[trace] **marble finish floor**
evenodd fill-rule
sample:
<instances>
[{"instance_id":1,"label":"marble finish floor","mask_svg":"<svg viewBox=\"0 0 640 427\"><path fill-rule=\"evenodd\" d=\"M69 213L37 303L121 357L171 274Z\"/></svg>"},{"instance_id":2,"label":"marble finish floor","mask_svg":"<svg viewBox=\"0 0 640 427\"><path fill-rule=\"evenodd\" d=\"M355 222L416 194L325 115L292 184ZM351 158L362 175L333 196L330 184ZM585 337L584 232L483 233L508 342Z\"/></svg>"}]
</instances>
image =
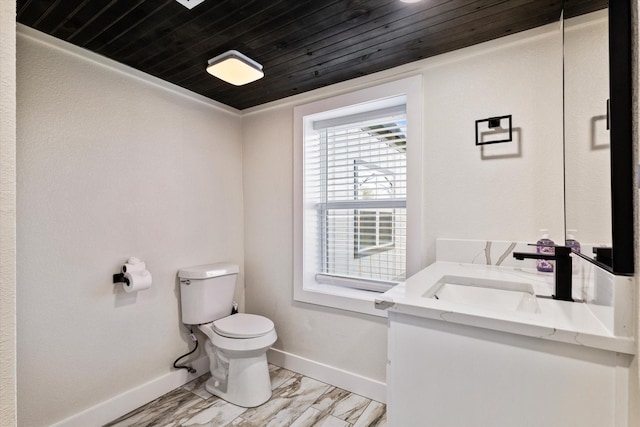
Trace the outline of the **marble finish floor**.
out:
<instances>
[{"instance_id":1,"label":"marble finish floor","mask_svg":"<svg viewBox=\"0 0 640 427\"><path fill-rule=\"evenodd\" d=\"M270 400L257 408L242 408L226 402L208 393L203 386L209 375L205 375L162 396L106 425L122 427L129 426L147 426L162 427L166 426L255 427L312 427L386 427L386 405L273 365L269 365L273 393Z\"/></svg>"}]
</instances>

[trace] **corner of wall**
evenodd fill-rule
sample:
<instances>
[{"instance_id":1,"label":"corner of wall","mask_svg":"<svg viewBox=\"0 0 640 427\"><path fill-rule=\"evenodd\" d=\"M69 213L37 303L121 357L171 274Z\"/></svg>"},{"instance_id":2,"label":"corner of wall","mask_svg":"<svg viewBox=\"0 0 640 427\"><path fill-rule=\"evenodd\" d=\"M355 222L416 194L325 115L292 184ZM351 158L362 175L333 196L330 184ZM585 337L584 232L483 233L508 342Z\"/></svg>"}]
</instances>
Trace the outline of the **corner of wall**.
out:
<instances>
[{"instance_id":1,"label":"corner of wall","mask_svg":"<svg viewBox=\"0 0 640 427\"><path fill-rule=\"evenodd\" d=\"M0 261L0 352L1 356L0 361L0 425L7 426L16 425L16 300L16 95L16 71L15 2L1 2L0 7L0 90L2 96L0 100L0 172Z\"/></svg>"}]
</instances>

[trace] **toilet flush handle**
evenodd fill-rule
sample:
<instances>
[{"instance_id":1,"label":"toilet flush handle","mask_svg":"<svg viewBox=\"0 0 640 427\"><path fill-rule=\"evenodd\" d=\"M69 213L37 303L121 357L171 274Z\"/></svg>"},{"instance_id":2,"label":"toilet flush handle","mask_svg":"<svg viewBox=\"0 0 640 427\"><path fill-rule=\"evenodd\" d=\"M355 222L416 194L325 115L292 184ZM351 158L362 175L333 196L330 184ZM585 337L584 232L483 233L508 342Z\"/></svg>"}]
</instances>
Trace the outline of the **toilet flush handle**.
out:
<instances>
[{"instance_id":1,"label":"toilet flush handle","mask_svg":"<svg viewBox=\"0 0 640 427\"><path fill-rule=\"evenodd\" d=\"M184 283L186 285L190 285L191 283L189 279L185 279L187 280L180 280L180 283Z\"/></svg>"}]
</instances>

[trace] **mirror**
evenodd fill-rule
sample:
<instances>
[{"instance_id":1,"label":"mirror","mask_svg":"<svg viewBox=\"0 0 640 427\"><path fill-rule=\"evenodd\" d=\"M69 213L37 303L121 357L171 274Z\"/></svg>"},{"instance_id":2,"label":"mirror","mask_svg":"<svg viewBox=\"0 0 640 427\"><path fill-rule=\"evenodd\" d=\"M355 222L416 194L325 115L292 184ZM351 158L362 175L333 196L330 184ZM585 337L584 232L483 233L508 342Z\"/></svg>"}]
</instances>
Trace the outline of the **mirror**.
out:
<instances>
[{"instance_id":1,"label":"mirror","mask_svg":"<svg viewBox=\"0 0 640 427\"><path fill-rule=\"evenodd\" d=\"M567 239L573 236L583 245L582 252L588 256L592 255L591 246L612 246L610 155L610 135L608 123L607 106L609 94L608 10L604 9L564 20L564 132L565 154L565 215Z\"/></svg>"},{"instance_id":2,"label":"mirror","mask_svg":"<svg viewBox=\"0 0 640 427\"><path fill-rule=\"evenodd\" d=\"M632 194L631 94L630 5L626 2L614 2L609 9L606 2L598 1L591 2L588 10L584 4L577 6L576 1L566 0L564 4L564 74L565 190L565 227L568 239L575 237L582 245L582 255L612 272L619 274L633 274L633 225ZM599 249L597 255L592 252L593 246L613 249Z\"/></svg>"}]
</instances>

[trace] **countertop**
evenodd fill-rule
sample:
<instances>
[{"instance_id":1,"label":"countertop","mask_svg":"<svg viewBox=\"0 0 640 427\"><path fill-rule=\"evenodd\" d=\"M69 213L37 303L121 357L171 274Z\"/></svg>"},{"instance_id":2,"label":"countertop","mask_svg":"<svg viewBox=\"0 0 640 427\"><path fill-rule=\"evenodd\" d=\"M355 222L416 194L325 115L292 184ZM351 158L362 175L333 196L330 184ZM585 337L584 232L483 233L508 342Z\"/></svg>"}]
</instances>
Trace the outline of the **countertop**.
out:
<instances>
[{"instance_id":1,"label":"countertop","mask_svg":"<svg viewBox=\"0 0 640 427\"><path fill-rule=\"evenodd\" d=\"M548 298L536 298L540 309L536 314L512 310L497 310L425 297L443 276L452 276L532 284L535 294L541 296L550 296L553 292L553 275L542 275L533 270L518 268L449 262L439 261L427 267L375 299L376 307L399 313L538 338L630 354L635 354L635 346L633 338L628 336L617 336L601 322L586 303L561 301Z\"/></svg>"}]
</instances>

